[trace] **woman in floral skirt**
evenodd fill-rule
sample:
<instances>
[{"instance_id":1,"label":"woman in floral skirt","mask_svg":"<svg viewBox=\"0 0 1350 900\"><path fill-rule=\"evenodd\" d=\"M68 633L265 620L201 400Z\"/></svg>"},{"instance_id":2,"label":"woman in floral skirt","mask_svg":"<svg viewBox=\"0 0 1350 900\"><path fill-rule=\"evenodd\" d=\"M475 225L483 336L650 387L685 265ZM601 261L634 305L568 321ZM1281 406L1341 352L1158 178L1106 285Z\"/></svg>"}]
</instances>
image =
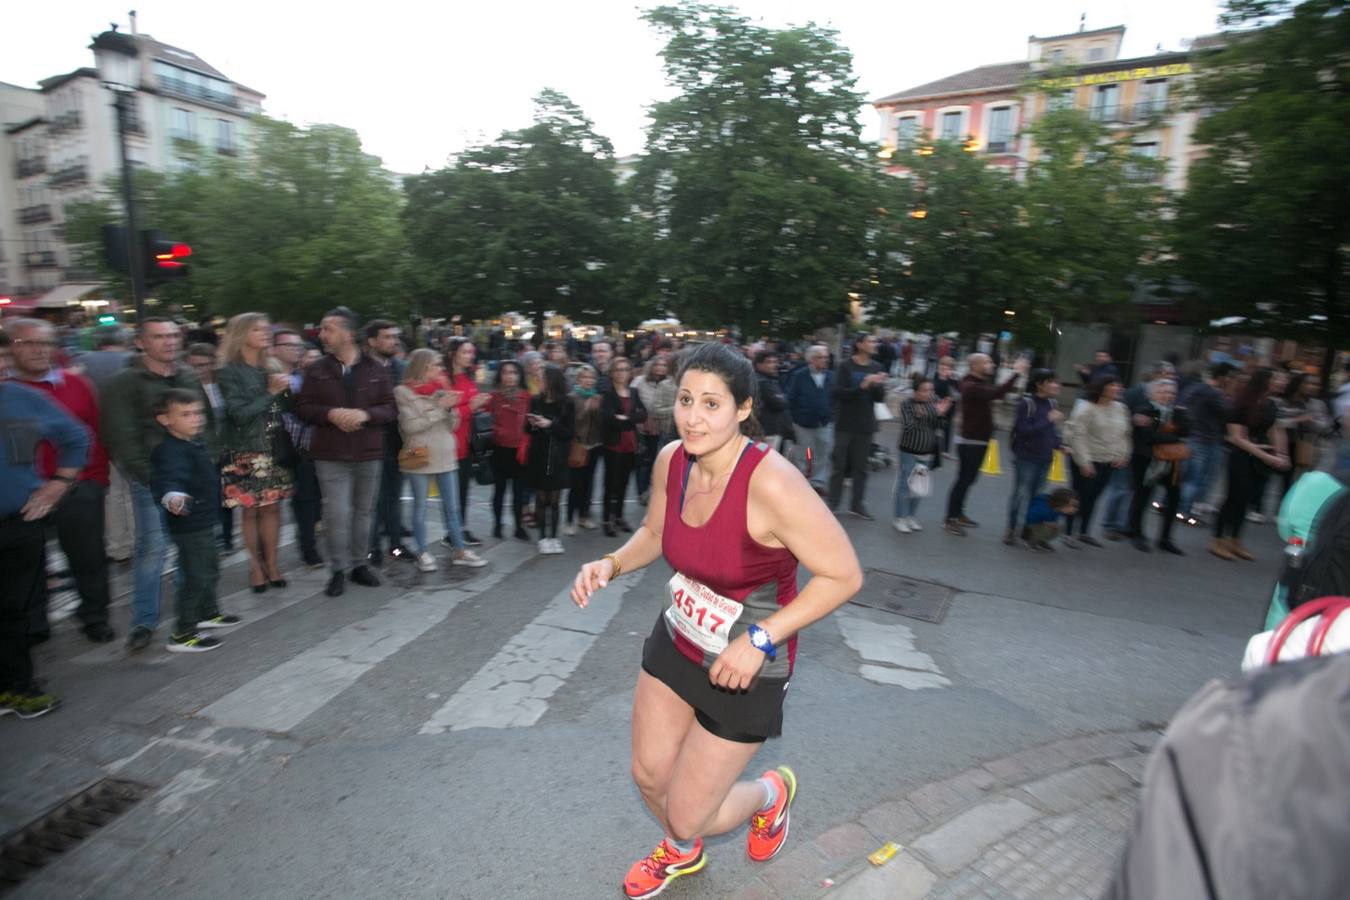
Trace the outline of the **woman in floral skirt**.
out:
<instances>
[{"instance_id":1,"label":"woman in floral skirt","mask_svg":"<svg viewBox=\"0 0 1350 900\"><path fill-rule=\"evenodd\" d=\"M220 352L222 367L216 376L226 413L221 428L223 494L225 506L241 508L241 536L249 555L251 585L255 593L286 586L277 562L282 502L293 493L292 475L276 457L287 439L281 415L290 405L289 378L270 356L271 328L268 318L262 313L245 313L234 316L227 325Z\"/></svg>"}]
</instances>

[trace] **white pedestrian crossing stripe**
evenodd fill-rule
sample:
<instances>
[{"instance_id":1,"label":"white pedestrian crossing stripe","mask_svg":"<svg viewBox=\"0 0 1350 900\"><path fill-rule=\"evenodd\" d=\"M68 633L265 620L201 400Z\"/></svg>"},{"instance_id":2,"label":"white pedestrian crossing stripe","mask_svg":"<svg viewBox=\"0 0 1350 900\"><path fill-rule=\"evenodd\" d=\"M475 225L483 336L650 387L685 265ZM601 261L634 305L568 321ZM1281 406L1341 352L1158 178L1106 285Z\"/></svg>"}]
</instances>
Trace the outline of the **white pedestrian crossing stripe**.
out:
<instances>
[{"instance_id":1,"label":"white pedestrian crossing stripe","mask_svg":"<svg viewBox=\"0 0 1350 900\"><path fill-rule=\"evenodd\" d=\"M587 609L579 611L570 599L570 587L556 595L539 615L514 636L421 727L420 734L431 735L473 728L527 727L536 723L548 708L548 700L561 688L618 610L621 600L634 579L625 579L594 594Z\"/></svg>"},{"instance_id":2,"label":"white pedestrian crossing stripe","mask_svg":"<svg viewBox=\"0 0 1350 900\"><path fill-rule=\"evenodd\" d=\"M916 649L914 632L906 625L877 623L863 618L837 613L833 616L846 643L865 660L873 664L860 665L859 672L863 678L877 683L897 685L912 690L950 686L952 682L943 675L931 656Z\"/></svg>"}]
</instances>

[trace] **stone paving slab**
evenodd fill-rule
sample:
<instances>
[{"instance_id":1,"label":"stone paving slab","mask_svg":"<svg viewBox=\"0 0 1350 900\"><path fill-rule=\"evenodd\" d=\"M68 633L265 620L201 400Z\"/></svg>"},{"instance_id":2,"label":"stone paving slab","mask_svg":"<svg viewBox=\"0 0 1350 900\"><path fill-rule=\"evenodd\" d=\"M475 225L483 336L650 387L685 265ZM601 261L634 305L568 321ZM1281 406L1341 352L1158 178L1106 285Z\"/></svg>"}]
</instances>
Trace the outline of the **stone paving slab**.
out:
<instances>
[{"instance_id":1,"label":"stone paving slab","mask_svg":"<svg viewBox=\"0 0 1350 900\"><path fill-rule=\"evenodd\" d=\"M923 786L903 797L886 801L864 812L857 821L834 826L809 843L792 847L731 896L738 900L846 898L850 900L1073 900L1098 897L1110 874L1131 823L1147 757L1161 733L1156 728L1071 737L1028 749ZM901 851L880 867L868 864L867 855L889 841L901 845Z\"/></svg>"}]
</instances>

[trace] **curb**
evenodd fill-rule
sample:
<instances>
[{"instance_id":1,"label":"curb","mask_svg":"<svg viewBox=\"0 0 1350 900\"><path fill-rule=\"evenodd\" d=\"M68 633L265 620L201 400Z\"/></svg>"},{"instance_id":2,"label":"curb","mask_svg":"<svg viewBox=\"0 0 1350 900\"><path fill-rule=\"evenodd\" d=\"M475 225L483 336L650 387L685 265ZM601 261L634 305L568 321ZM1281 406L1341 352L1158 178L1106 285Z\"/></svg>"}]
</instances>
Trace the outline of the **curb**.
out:
<instances>
[{"instance_id":1,"label":"curb","mask_svg":"<svg viewBox=\"0 0 1350 900\"><path fill-rule=\"evenodd\" d=\"M887 801L787 852L730 895L733 900L771 900L785 898L808 900L829 896L917 900L980 858L988 849L1034 824L1108 798L1132 797L1141 784L1146 757L1162 734L1160 727L1100 733L1053 741L995 760L923 786L898 799ZM870 866L866 856L889 841L900 846L900 851L882 866Z\"/></svg>"}]
</instances>

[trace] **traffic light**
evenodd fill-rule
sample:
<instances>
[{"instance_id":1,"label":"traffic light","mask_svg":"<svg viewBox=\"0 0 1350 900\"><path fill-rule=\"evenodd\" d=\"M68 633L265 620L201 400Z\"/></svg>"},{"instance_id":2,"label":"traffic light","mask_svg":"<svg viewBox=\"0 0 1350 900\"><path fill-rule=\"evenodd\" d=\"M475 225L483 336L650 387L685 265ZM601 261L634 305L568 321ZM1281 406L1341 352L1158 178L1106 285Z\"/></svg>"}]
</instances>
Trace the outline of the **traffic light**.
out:
<instances>
[{"instance_id":1,"label":"traffic light","mask_svg":"<svg viewBox=\"0 0 1350 900\"><path fill-rule=\"evenodd\" d=\"M101 231L106 265L110 270L124 274L130 274L130 265L127 240L127 230L125 226L104 224Z\"/></svg>"},{"instance_id":2,"label":"traffic light","mask_svg":"<svg viewBox=\"0 0 1350 900\"><path fill-rule=\"evenodd\" d=\"M141 231L144 251L144 268L146 285L154 285L183 278L189 273L189 266L186 260L192 253L191 247L185 243L165 239L161 232L153 230Z\"/></svg>"}]
</instances>

